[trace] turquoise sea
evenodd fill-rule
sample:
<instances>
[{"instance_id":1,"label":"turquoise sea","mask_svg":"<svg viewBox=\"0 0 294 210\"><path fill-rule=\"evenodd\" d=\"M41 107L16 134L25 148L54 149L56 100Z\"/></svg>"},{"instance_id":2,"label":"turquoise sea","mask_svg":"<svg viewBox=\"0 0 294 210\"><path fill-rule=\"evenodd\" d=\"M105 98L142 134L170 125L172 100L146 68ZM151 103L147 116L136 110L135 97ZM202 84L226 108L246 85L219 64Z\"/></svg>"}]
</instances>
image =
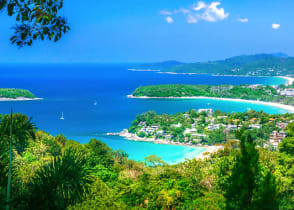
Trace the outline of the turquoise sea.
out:
<instances>
[{"instance_id":1,"label":"turquoise sea","mask_svg":"<svg viewBox=\"0 0 294 210\"><path fill-rule=\"evenodd\" d=\"M0 102L0 113L9 113L11 106L15 112L24 113L32 117L39 128L54 135L62 133L70 138L86 144L91 138L96 138L104 142L113 149L124 149L132 159L141 160L152 153L162 157L166 162L173 163L194 157L203 152L204 148L195 148L183 146L164 145L142 142L128 141L120 137L106 136L105 132L117 132L128 127L137 114L150 110L160 113L174 113L186 111L190 109L211 108L229 112L233 111L238 112L250 109L257 110L262 110L269 113L285 113L286 111L279 108L248 103L200 99L191 100L151 99L146 100L136 99L129 99L125 96L129 94L137 87L141 85L166 84L264 84L275 85L285 83L285 79L272 77L233 77L227 76L159 74L154 72L140 72L128 71L128 64L63 64L5 65L1 64L0 69L0 87L19 88L29 89L38 97L44 98L44 100L38 101L8 102ZM63 111L65 120L59 120Z\"/></svg>"}]
</instances>

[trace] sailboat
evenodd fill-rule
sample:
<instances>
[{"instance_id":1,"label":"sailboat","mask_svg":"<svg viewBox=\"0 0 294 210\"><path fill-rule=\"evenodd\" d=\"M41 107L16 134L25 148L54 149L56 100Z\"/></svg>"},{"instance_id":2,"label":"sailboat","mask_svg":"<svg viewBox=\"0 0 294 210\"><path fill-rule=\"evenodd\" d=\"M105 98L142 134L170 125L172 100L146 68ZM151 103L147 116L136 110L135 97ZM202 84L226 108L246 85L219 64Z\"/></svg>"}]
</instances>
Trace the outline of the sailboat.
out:
<instances>
[{"instance_id":1,"label":"sailboat","mask_svg":"<svg viewBox=\"0 0 294 210\"><path fill-rule=\"evenodd\" d=\"M61 115L60 120L64 120L63 111L62 113L62 117Z\"/></svg>"}]
</instances>

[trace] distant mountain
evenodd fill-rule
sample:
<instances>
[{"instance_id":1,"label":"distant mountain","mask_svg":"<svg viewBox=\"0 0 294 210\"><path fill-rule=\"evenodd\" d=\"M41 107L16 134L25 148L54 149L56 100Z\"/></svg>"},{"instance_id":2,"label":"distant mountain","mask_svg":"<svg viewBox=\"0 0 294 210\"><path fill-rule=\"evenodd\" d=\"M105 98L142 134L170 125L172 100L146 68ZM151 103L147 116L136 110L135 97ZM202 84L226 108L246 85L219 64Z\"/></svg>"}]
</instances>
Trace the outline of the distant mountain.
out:
<instances>
[{"instance_id":1,"label":"distant mountain","mask_svg":"<svg viewBox=\"0 0 294 210\"><path fill-rule=\"evenodd\" d=\"M183 63L176 61L168 61L159 63L143 64L138 67L139 68L144 69L148 68L149 69L159 70L163 72L186 73L203 73L219 75L236 75L259 76L277 76L294 75L294 57L290 57L283 53L276 53L272 54L267 54L245 55L237 56L233 57L223 60L204 62L190 63Z\"/></svg>"},{"instance_id":2,"label":"distant mountain","mask_svg":"<svg viewBox=\"0 0 294 210\"><path fill-rule=\"evenodd\" d=\"M278 52L279 53L273 53L272 55L276 57L284 58L288 58L289 56L287 54Z\"/></svg>"}]
</instances>

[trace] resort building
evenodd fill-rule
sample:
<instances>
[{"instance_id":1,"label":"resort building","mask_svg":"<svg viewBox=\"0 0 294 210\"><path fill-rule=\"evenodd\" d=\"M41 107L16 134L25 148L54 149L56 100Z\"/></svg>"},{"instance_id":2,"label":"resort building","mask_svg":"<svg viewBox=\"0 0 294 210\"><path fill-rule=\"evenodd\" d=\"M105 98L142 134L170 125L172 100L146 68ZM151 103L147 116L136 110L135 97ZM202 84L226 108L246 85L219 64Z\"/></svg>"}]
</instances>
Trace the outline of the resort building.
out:
<instances>
[{"instance_id":1,"label":"resort building","mask_svg":"<svg viewBox=\"0 0 294 210\"><path fill-rule=\"evenodd\" d=\"M249 124L249 129L255 129L253 128L260 129L261 127L261 125L259 124L251 124L250 126Z\"/></svg>"},{"instance_id":2,"label":"resort building","mask_svg":"<svg viewBox=\"0 0 294 210\"><path fill-rule=\"evenodd\" d=\"M286 133L284 132L273 131L270 135L269 142L273 147L273 148L277 149L279 144L280 142L281 144L282 140L286 137Z\"/></svg>"},{"instance_id":3,"label":"resort building","mask_svg":"<svg viewBox=\"0 0 294 210\"><path fill-rule=\"evenodd\" d=\"M198 113L207 112L209 116L211 116L213 112L213 109L200 109L199 108Z\"/></svg>"}]
</instances>

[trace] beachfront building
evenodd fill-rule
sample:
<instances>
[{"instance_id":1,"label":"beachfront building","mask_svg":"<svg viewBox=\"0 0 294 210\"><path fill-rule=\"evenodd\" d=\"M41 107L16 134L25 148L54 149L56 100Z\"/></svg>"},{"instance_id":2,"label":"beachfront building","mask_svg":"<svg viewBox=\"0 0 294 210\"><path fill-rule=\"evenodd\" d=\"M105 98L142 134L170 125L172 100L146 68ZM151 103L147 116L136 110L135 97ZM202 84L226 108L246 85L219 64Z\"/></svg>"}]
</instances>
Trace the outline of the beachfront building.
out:
<instances>
[{"instance_id":1,"label":"beachfront building","mask_svg":"<svg viewBox=\"0 0 294 210\"><path fill-rule=\"evenodd\" d=\"M280 95L288 97L294 97L294 88L287 88L289 89L285 89L280 91Z\"/></svg>"},{"instance_id":2,"label":"beachfront building","mask_svg":"<svg viewBox=\"0 0 294 210\"><path fill-rule=\"evenodd\" d=\"M220 127L225 127L225 125L223 124L209 124L207 128L209 129L207 130L216 130L222 128Z\"/></svg>"},{"instance_id":3,"label":"beachfront building","mask_svg":"<svg viewBox=\"0 0 294 210\"><path fill-rule=\"evenodd\" d=\"M145 121L141 121L141 123L140 121L138 125L141 126L145 126L146 124L146 122Z\"/></svg>"},{"instance_id":4,"label":"beachfront building","mask_svg":"<svg viewBox=\"0 0 294 210\"><path fill-rule=\"evenodd\" d=\"M274 131L270 134L269 143L272 145L275 150L276 148L277 150L278 146L286 136L286 134L287 133L283 132Z\"/></svg>"},{"instance_id":5,"label":"beachfront building","mask_svg":"<svg viewBox=\"0 0 294 210\"><path fill-rule=\"evenodd\" d=\"M191 134L191 129L187 128L186 128L184 132L184 135Z\"/></svg>"},{"instance_id":6,"label":"beachfront building","mask_svg":"<svg viewBox=\"0 0 294 210\"><path fill-rule=\"evenodd\" d=\"M257 129L260 129L261 127L261 125L259 124L251 124L250 126L249 124L249 129L255 129L253 128Z\"/></svg>"},{"instance_id":7,"label":"beachfront building","mask_svg":"<svg viewBox=\"0 0 294 210\"><path fill-rule=\"evenodd\" d=\"M209 116L212 116L213 112L213 109L199 109L198 112L199 113L205 112L208 113Z\"/></svg>"},{"instance_id":8,"label":"beachfront building","mask_svg":"<svg viewBox=\"0 0 294 210\"><path fill-rule=\"evenodd\" d=\"M291 122L280 122L282 121L278 122L278 126L281 130L285 130L286 126Z\"/></svg>"},{"instance_id":9,"label":"beachfront building","mask_svg":"<svg viewBox=\"0 0 294 210\"><path fill-rule=\"evenodd\" d=\"M241 127L233 124L228 124L226 127L226 129L231 130L229 129L234 130L235 130L239 127Z\"/></svg>"},{"instance_id":10,"label":"beachfront building","mask_svg":"<svg viewBox=\"0 0 294 210\"><path fill-rule=\"evenodd\" d=\"M177 124L173 124L172 127L179 128L183 125L180 123Z\"/></svg>"},{"instance_id":11,"label":"beachfront building","mask_svg":"<svg viewBox=\"0 0 294 210\"><path fill-rule=\"evenodd\" d=\"M249 85L248 88L252 89L256 89L260 87L261 86L263 85L257 84L252 84L254 85Z\"/></svg>"}]
</instances>

